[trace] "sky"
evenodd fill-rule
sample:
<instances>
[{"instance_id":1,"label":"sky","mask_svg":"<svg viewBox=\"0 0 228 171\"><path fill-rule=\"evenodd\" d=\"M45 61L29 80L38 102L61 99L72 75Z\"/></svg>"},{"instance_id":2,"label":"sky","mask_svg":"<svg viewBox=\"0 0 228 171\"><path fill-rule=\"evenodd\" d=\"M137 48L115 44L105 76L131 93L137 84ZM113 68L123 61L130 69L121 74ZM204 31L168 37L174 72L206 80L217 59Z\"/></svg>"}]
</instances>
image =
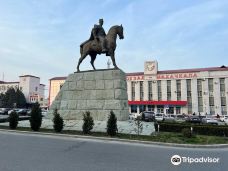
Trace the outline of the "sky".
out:
<instances>
[{"instance_id":1,"label":"sky","mask_svg":"<svg viewBox=\"0 0 228 171\"><path fill-rule=\"evenodd\" d=\"M111 26L123 24L124 30L124 40L117 39L116 60L117 64L124 72L143 72L144 68L144 61L157 60L159 70L212 67L224 65L228 65L228 1L226 0L157 0L0 0L0 80L2 80L4 74L4 81L18 81L20 75L33 75L41 78L41 83L46 84L46 89L48 89L49 83L49 79L60 76L66 76L76 71L77 62L80 56L79 45L89 38L92 27L98 23L99 17L104 19L104 28L107 33ZM109 58L104 55L98 55L94 65L99 69L107 67L107 62ZM80 70L88 70L92 69L89 56L87 57L80 66Z\"/></svg>"}]
</instances>

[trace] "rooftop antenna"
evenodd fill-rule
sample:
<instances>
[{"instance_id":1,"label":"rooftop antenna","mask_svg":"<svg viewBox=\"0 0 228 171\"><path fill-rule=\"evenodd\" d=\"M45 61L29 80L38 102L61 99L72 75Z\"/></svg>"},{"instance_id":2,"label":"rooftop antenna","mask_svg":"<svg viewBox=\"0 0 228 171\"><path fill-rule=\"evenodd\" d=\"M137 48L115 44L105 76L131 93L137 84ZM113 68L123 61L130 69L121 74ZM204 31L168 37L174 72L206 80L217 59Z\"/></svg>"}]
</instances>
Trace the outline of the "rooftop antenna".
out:
<instances>
[{"instance_id":1,"label":"rooftop antenna","mask_svg":"<svg viewBox=\"0 0 228 171\"><path fill-rule=\"evenodd\" d=\"M108 58L107 64L107 68L110 69L110 67L111 63L109 59Z\"/></svg>"}]
</instances>

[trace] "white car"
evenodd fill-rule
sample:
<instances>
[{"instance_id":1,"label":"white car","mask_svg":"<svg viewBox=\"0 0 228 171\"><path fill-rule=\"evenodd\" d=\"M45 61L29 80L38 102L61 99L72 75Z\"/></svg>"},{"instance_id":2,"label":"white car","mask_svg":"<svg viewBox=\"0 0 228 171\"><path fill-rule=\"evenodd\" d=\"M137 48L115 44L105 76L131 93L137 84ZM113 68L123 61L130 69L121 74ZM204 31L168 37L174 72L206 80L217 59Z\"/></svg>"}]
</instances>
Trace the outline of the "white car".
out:
<instances>
[{"instance_id":1,"label":"white car","mask_svg":"<svg viewBox=\"0 0 228 171\"><path fill-rule=\"evenodd\" d=\"M206 117L202 119L202 123L212 124L217 125L218 125L218 120L212 117Z\"/></svg>"},{"instance_id":2,"label":"white car","mask_svg":"<svg viewBox=\"0 0 228 171\"><path fill-rule=\"evenodd\" d=\"M228 119L228 115L221 115L220 117L220 121L224 122L226 118L227 119Z\"/></svg>"},{"instance_id":3,"label":"white car","mask_svg":"<svg viewBox=\"0 0 228 171\"><path fill-rule=\"evenodd\" d=\"M175 115L173 114L168 114L164 115L164 120L167 121L174 121L175 119Z\"/></svg>"},{"instance_id":4,"label":"white car","mask_svg":"<svg viewBox=\"0 0 228 171\"><path fill-rule=\"evenodd\" d=\"M225 123L228 124L228 118L227 116L224 120Z\"/></svg>"},{"instance_id":5,"label":"white car","mask_svg":"<svg viewBox=\"0 0 228 171\"><path fill-rule=\"evenodd\" d=\"M163 121L164 119L164 117L162 113L159 113L155 114L155 120L159 121Z\"/></svg>"}]
</instances>

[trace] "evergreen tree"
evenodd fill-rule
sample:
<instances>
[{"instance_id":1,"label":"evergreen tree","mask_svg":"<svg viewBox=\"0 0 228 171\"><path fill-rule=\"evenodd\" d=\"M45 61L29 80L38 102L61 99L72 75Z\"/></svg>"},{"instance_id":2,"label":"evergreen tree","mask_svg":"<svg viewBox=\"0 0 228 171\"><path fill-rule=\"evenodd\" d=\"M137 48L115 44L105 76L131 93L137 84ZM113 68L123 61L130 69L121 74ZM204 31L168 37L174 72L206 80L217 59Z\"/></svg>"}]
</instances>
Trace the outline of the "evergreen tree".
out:
<instances>
[{"instance_id":1,"label":"evergreen tree","mask_svg":"<svg viewBox=\"0 0 228 171\"><path fill-rule=\"evenodd\" d=\"M41 109L39 103L35 103L32 108L30 120L30 125L32 130L35 131L39 131L40 128L42 123L42 116Z\"/></svg>"},{"instance_id":2,"label":"evergreen tree","mask_svg":"<svg viewBox=\"0 0 228 171\"><path fill-rule=\"evenodd\" d=\"M16 104L17 100L16 99L16 93L14 88L10 88L6 91L4 100L5 102L5 107L10 108L16 107L13 105Z\"/></svg>"},{"instance_id":3,"label":"evergreen tree","mask_svg":"<svg viewBox=\"0 0 228 171\"><path fill-rule=\"evenodd\" d=\"M143 129L143 124L141 120L140 121L140 117L137 117L135 121L135 128L134 129L138 136L142 133Z\"/></svg>"},{"instance_id":4,"label":"evergreen tree","mask_svg":"<svg viewBox=\"0 0 228 171\"><path fill-rule=\"evenodd\" d=\"M5 97L3 96L5 96L2 92L0 95L0 108L3 108L4 106L4 101Z\"/></svg>"},{"instance_id":5,"label":"evergreen tree","mask_svg":"<svg viewBox=\"0 0 228 171\"><path fill-rule=\"evenodd\" d=\"M111 136L115 136L116 135L118 131L117 124L117 119L113 111L112 112L111 110L110 115L107 122L107 134Z\"/></svg>"},{"instance_id":6,"label":"evergreen tree","mask_svg":"<svg viewBox=\"0 0 228 171\"><path fill-rule=\"evenodd\" d=\"M18 88L16 91L16 99L17 107L20 108L24 108L26 105L26 100L24 94L22 92L22 90L21 92Z\"/></svg>"},{"instance_id":7,"label":"evergreen tree","mask_svg":"<svg viewBox=\"0 0 228 171\"><path fill-rule=\"evenodd\" d=\"M17 113L14 111L9 115L9 125L10 129L16 129L18 124L19 117Z\"/></svg>"},{"instance_id":8,"label":"evergreen tree","mask_svg":"<svg viewBox=\"0 0 228 171\"><path fill-rule=\"evenodd\" d=\"M56 132L61 132L63 128L64 124L63 118L61 117L56 108L54 111L53 124L54 122L53 127Z\"/></svg>"},{"instance_id":9,"label":"evergreen tree","mask_svg":"<svg viewBox=\"0 0 228 171\"><path fill-rule=\"evenodd\" d=\"M93 119L90 115L90 112L88 111L87 110L85 114L83 114L83 123L84 121L82 128L84 134L90 134L92 129L93 129L94 123Z\"/></svg>"}]
</instances>

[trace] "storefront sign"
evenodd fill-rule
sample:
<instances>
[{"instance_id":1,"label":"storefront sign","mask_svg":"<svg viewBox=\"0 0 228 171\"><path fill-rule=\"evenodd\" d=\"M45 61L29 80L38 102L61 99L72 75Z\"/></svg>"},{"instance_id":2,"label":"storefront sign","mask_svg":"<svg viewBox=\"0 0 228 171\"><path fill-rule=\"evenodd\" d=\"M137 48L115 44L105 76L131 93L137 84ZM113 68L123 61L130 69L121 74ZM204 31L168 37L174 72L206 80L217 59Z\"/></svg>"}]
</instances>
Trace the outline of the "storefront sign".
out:
<instances>
[{"instance_id":1,"label":"storefront sign","mask_svg":"<svg viewBox=\"0 0 228 171\"><path fill-rule=\"evenodd\" d=\"M190 78L197 78L197 74L195 73L178 73L176 74L169 74L157 75L157 79L175 79Z\"/></svg>"},{"instance_id":2,"label":"storefront sign","mask_svg":"<svg viewBox=\"0 0 228 171\"><path fill-rule=\"evenodd\" d=\"M127 76L127 81L135 81L142 80L143 82L144 78L144 75L141 75L137 76Z\"/></svg>"}]
</instances>

